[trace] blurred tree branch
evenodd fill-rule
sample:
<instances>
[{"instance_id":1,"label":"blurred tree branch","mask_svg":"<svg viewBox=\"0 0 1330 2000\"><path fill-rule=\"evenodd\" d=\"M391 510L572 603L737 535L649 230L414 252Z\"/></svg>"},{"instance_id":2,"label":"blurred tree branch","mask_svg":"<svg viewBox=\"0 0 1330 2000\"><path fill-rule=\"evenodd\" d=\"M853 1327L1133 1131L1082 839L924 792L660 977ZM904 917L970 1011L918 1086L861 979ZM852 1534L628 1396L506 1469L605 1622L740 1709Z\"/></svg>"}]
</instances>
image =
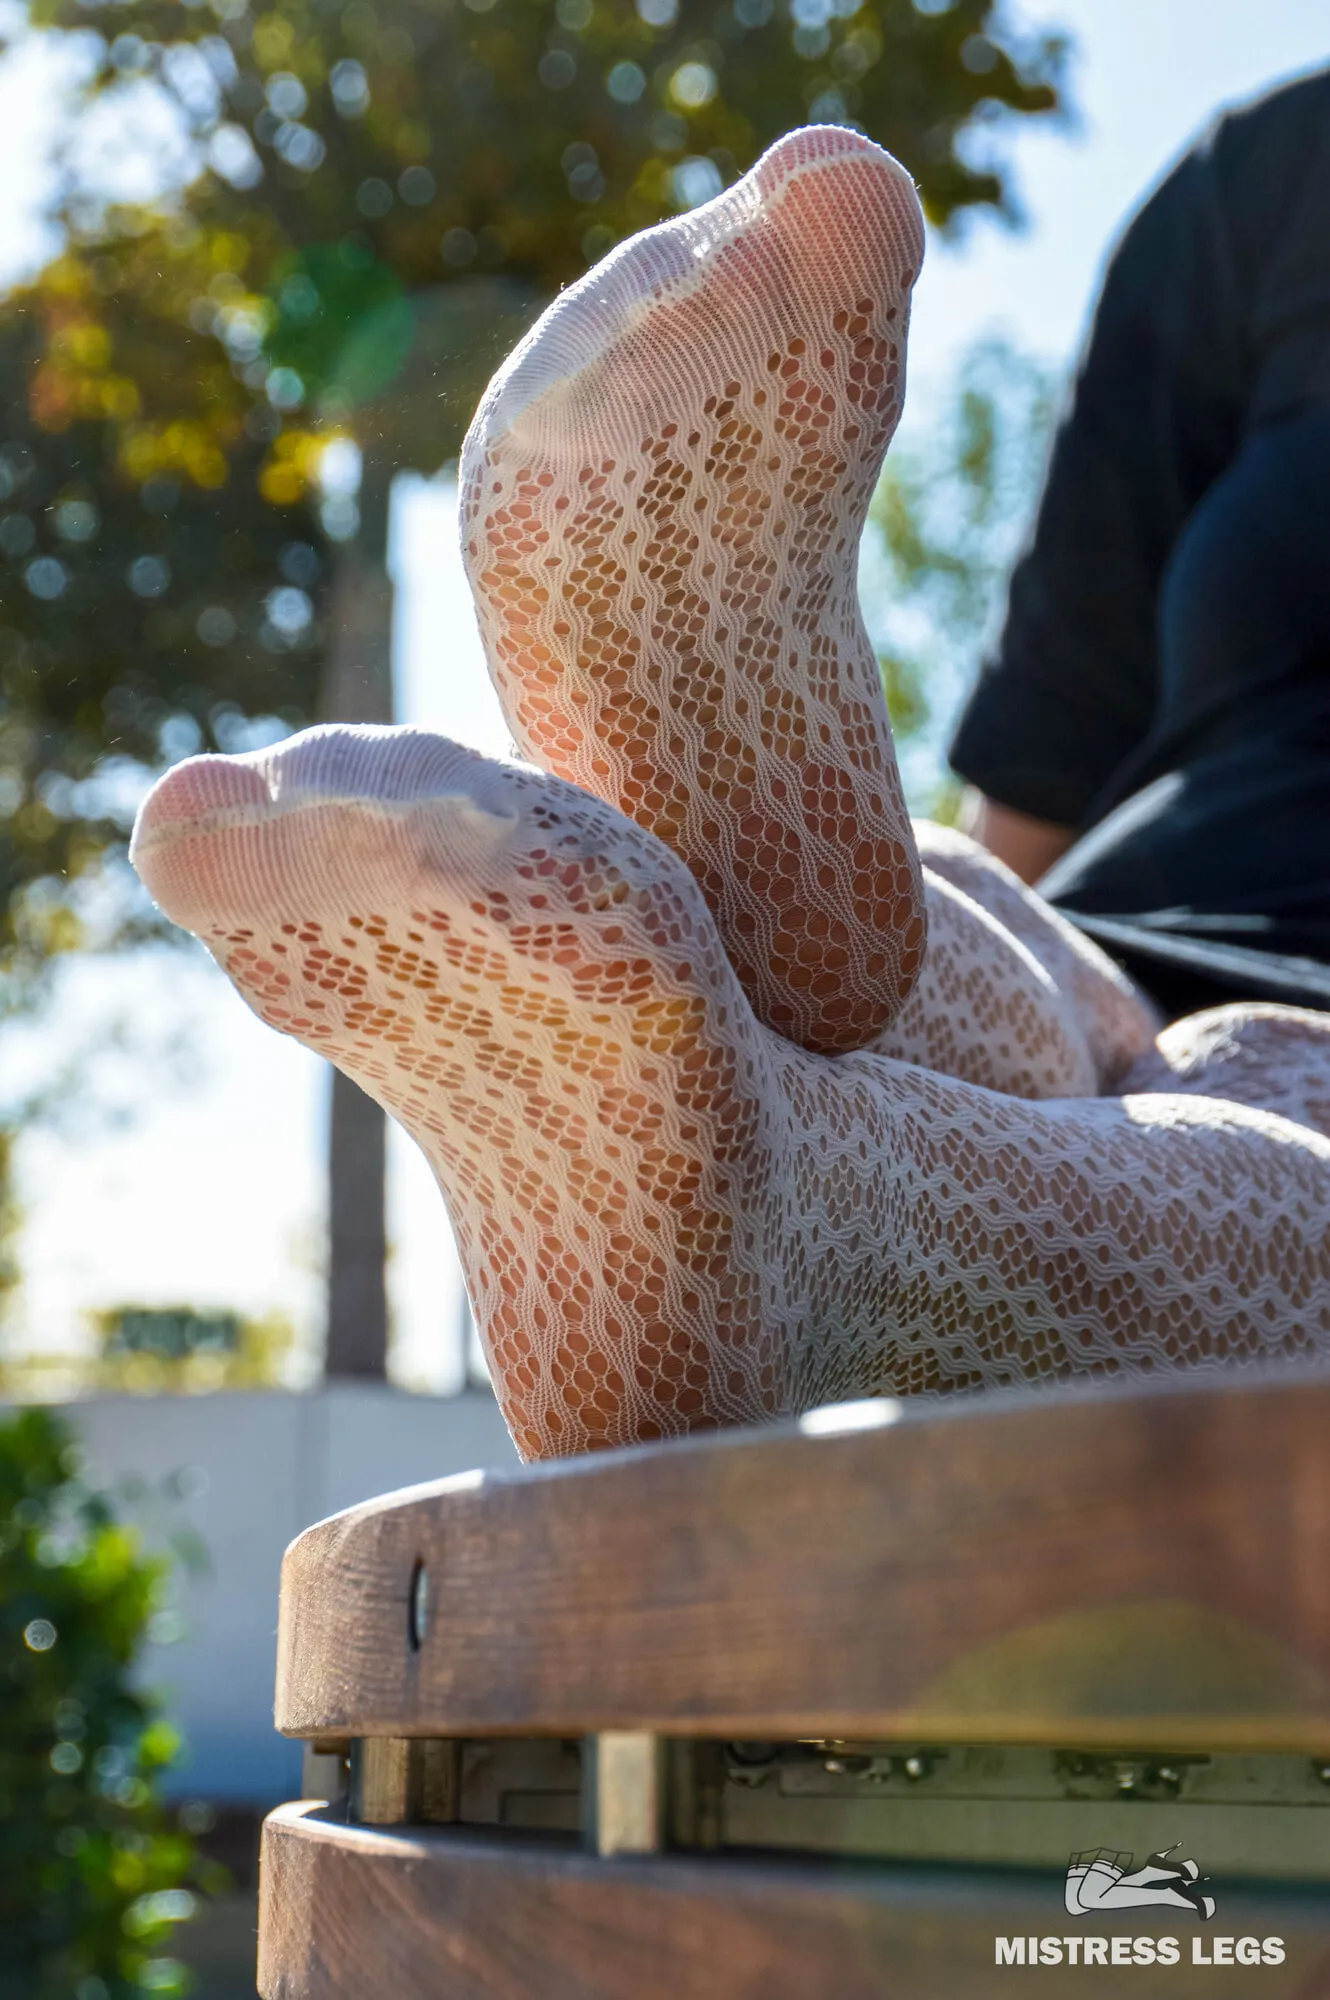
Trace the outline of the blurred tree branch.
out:
<instances>
[{"instance_id":1,"label":"blurred tree branch","mask_svg":"<svg viewBox=\"0 0 1330 2000\"><path fill-rule=\"evenodd\" d=\"M869 548L878 558L877 618L880 661L898 739L924 736L938 752L936 723L945 724L996 631L1004 605L1007 579L1036 505L1055 412L1058 379L1050 368L999 339L983 340L964 357L946 409L925 438L898 442L891 452L870 511ZM950 793L947 785L925 803L930 816L946 815Z\"/></svg>"}]
</instances>

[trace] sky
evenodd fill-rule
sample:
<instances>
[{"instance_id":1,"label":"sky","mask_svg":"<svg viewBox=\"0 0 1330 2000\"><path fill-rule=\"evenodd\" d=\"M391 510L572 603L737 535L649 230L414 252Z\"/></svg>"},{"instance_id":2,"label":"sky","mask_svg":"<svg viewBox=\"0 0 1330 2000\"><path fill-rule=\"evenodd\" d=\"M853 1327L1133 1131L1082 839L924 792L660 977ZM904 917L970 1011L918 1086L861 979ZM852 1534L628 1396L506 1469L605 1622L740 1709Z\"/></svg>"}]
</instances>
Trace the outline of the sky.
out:
<instances>
[{"instance_id":1,"label":"sky","mask_svg":"<svg viewBox=\"0 0 1330 2000\"><path fill-rule=\"evenodd\" d=\"M24 1282L12 1341L52 1350L86 1342L88 1309L132 1301L288 1311L299 1330L299 1368L305 1380L317 1369L327 1080L318 1061L253 1018L200 950L76 973L41 1032L55 1042L97 1042L117 1014L138 1022L146 1040L177 1038L190 1054L193 1082L163 1063L147 1074L136 1119L110 1132L87 1126L29 1136L20 1153ZM1024 21L1056 21L1075 37L1076 128L1031 125L1015 142L1016 181L1028 223L1020 234L979 217L956 244L932 241L915 297L905 431L926 427L968 346L995 331L1059 367L1074 361L1105 256L1129 212L1217 108L1330 58L1330 11L1317 0L1024 0ZM393 563L399 589L395 647L399 715L501 756L509 742L485 673L455 549L452 491L440 482L402 483L394 507ZM389 1151L393 1374L407 1386L447 1391L463 1374L461 1283L445 1215L424 1160L399 1131ZM52 127L52 61L39 45L0 63L0 281L42 255L41 164Z\"/></svg>"}]
</instances>

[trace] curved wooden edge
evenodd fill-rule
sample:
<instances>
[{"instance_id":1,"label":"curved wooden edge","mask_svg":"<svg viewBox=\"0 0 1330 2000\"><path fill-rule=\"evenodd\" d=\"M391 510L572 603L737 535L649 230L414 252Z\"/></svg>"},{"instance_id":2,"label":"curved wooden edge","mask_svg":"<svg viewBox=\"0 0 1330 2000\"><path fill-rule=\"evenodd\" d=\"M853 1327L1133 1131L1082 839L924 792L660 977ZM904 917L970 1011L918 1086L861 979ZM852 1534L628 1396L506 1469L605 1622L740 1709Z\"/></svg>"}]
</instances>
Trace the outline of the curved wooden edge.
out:
<instances>
[{"instance_id":1,"label":"curved wooden edge","mask_svg":"<svg viewBox=\"0 0 1330 2000\"><path fill-rule=\"evenodd\" d=\"M797 2000L982 2000L1029 1973L995 1972L996 1938L1079 1934L1180 1937L1181 1964L1132 1967L1131 1992L1142 2000L1214 1994L1216 1972L1190 1965L1190 1934L1202 1930L1183 1913L1128 1912L1091 1924L1066 1918L1062 1879L674 1857L598 1862L572 1847L457 1834L387 1834L333 1823L314 1808L285 1807L265 1823L261 1874L259 1988L266 2000L532 2000ZM1282 2000L1323 1992L1330 1975L1330 1910L1326 1898L1228 1896L1209 1932L1283 1939L1283 1965L1227 1968L1223 1991ZM1040 1966L1039 1992L1058 2000L1084 1992L1085 1968Z\"/></svg>"},{"instance_id":2,"label":"curved wooden edge","mask_svg":"<svg viewBox=\"0 0 1330 2000\"><path fill-rule=\"evenodd\" d=\"M1330 1750L1330 1378L1288 1378L1112 1393L1029 1396L939 1407L851 1406L839 1433L826 1413L798 1428L735 1433L413 1489L332 1518L301 1535L284 1559L279 1646L277 1726L299 1736L555 1734L643 1728L671 1734L1023 1742L1172 1748Z\"/></svg>"}]
</instances>

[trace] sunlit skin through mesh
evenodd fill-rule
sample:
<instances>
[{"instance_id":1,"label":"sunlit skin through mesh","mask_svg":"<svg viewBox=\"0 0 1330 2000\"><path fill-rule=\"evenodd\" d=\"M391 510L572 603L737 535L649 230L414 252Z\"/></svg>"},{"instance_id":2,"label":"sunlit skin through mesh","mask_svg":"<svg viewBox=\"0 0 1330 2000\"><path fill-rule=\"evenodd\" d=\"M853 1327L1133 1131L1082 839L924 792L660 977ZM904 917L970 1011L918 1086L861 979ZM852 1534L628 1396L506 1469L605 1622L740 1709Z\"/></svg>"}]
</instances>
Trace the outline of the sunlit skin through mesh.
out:
<instances>
[{"instance_id":1,"label":"sunlit skin through mesh","mask_svg":"<svg viewBox=\"0 0 1330 2000\"><path fill-rule=\"evenodd\" d=\"M1118 974L1032 899L1002 891L1005 930L983 920L991 876L978 853L923 878L903 810L884 692L857 602L856 555L869 500L903 400L910 290L922 256L922 218L911 181L880 148L842 128L811 128L780 141L735 188L697 212L632 239L558 299L496 376L472 424L462 455L462 545L496 687L515 740L537 765L574 781L649 827L689 863L757 1017L803 1046L834 1053L869 1046L1015 1094L1039 1097L1093 1093L1150 1044L1153 1022ZM1067 1004L1065 973L1076 969L1076 1004Z\"/></svg>"},{"instance_id":2,"label":"sunlit skin through mesh","mask_svg":"<svg viewBox=\"0 0 1330 2000\"><path fill-rule=\"evenodd\" d=\"M793 478L807 440L758 504L757 555L817 526L786 584L764 571L753 629L774 627L767 667L755 673L732 604L750 587L722 535L710 578L700 511L681 543L677 494L652 517L673 551L665 590L651 537L615 526L590 606L571 603L576 641L561 652L554 612L504 569L517 544L470 507L473 568L496 676L512 714L529 713L528 751L578 777L496 764L425 732L329 727L244 758L193 758L166 774L142 808L132 858L161 908L202 939L261 1018L336 1062L403 1123L430 1160L450 1211L500 1400L522 1454L543 1457L768 1417L836 1398L1240 1364L1330 1350L1330 1144L1309 1127L1327 1115L1330 1042L1321 1018L1272 1009L1228 1009L1154 1036L1146 1007L1106 961L972 842L904 818L880 696L869 684L853 600L854 546L868 458L815 495ZM665 293L607 290L601 351L616 358L603 392L630 382L619 322L632 320L666 384L726 372L741 317L756 350L778 352L800 241L834 293L819 200L838 175L856 175L859 255L885 257L872 312L908 288L896 245L914 200L897 168L853 135L785 140L733 193L742 197L719 240L750 279L743 312L678 324ZM505 464L504 395L525 381L567 414L587 449L599 434L568 321L552 313L505 372L476 429ZM576 572L576 472L556 452L523 496L518 563L548 562L551 606L592 589ZM811 946L837 950L838 989L794 974L821 964ZM788 244L763 283L747 240ZM856 407L829 363L830 426ZM858 813L890 852L862 861ZM780 834L745 832L752 794ZM700 460L685 495L725 486ZM637 439L663 435L664 407L642 415ZM1126 1072L1148 1095L1097 1096ZM775 711L804 717L804 734L766 727ZM608 619L617 666L595 650ZM691 270L686 304L710 296Z\"/></svg>"},{"instance_id":3,"label":"sunlit skin through mesh","mask_svg":"<svg viewBox=\"0 0 1330 2000\"><path fill-rule=\"evenodd\" d=\"M561 780L485 760L415 731L317 730L250 759L195 759L174 768L144 806L134 859L161 907L201 937L261 1017L339 1063L408 1128L432 1162L450 1209L499 1394L521 1451L535 1457L770 1416L832 1398L1312 1353L1330 1345L1330 1145L1295 1126L1213 1101L1162 1096L1039 1104L1000 1095L870 1053L830 1059L801 1051L754 1020L693 876L652 834Z\"/></svg>"},{"instance_id":4,"label":"sunlit skin through mesh","mask_svg":"<svg viewBox=\"0 0 1330 2000\"><path fill-rule=\"evenodd\" d=\"M839 128L810 128L781 142L731 191L691 214L632 238L560 298L495 376L462 452L462 539L492 670L518 744L536 763L597 793L661 836L690 863L758 1017L801 1045L830 1052L862 1047L895 1016L923 961L926 922L880 676L858 607L855 558L872 491L903 402L909 295L923 255L922 215L910 178L880 149Z\"/></svg>"}]
</instances>

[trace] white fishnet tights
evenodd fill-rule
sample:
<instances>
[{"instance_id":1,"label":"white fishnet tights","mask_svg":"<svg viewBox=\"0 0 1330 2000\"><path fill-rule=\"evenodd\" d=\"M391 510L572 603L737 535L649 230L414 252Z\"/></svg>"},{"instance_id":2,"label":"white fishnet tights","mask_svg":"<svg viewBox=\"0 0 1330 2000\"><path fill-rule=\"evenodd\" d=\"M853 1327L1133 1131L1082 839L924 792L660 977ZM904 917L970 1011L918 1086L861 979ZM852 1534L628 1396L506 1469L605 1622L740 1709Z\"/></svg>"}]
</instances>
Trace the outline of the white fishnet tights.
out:
<instances>
[{"instance_id":1,"label":"white fishnet tights","mask_svg":"<svg viewBox=\"0 0 1330 2000\"><path fill-rule=\"evenodd\" d=\"M920 241L913 192L893 162L850 133L796 133L718 203L625 246L556 304L499 375L474 424L464 461L466 547L494 673L519 741L552 774L504 768L416 731L319 730L249 759L193 759L168 774L143 808L134 859L161 905L203 938L262 1017L339 1062L408 1127L431 1160L450 1208L500 1396L522 1452L535 1457L751 1418L836 1397L1310 1354L1330 1345L1330 1146L1308 1128L1330 1110L1325 1023L1279 1010L1224 1010L1155 1036L1148 1009L1107 960L973 843L934 827L908 828L884 708L853 592L854 557L864 506L899 408L905 314ZM1301 1125L1203 1095L1219 1081L1229 1099L1291 1112ZM1122 1078L1157 1094L1101 1099Z\"/></svg>"},{"instance_id":2,"label":"white fishnet tights","mask_svg":"<svg viewBox=\"0 0 1330 2000\"><path fill-rule=\"evenodd\" d=\"M261 1017L339 1063L408 1128L431 1161L448 1204L502 1404L521 1451L530 1458L752 1419L838 1397L1250 1361L1330 1350L1330 1143L1295 1124L1214 1100L1167 1095L1030 1103L868 1052L830 1059L803 1051L756 1022L690 871L648 831L560 779L487 761L427 734L347 728L314 731L252 757L191 759L168 773L145 804L134 860L161 907L201 937Z\"/></svg>"},{"instance_id":3,"label":"white fishnet tights","mask_svg":"<svg viewBox=\"0 0 1330 2000\"><path fill-rule=\"evenodd\" d=\"M922 219L911 180L883 151L838 128L812 128L784 139L735 187L702 209L628 240L559 298L501 368L479 408L461 455L463 546L492 671L516 742L533 761L608 800L659 835L689 862L759 1018L799 1044L832 1053L863 1046L891 1020L922 965L925 931L918 865L903 805L880 674L857 604L856 555L868 504L902 404L910 291L922 257Z\"/></svg>"},{"instance_id":4,"label":"white fishnet tights","mask_svg":"<svg viewBox=\"0 0 1330 2000\"><path fill-rule=\"evenodd\" d=\"M633 238L561 296L500 370L479 408L462 453L463 546L493 677L516 741L531 760L620 807L682 854L702 888L757 1017L801 1045L833 1053L869 1046L1023 1096L1083 1095L1105 1085L1149 1045L1154 1023L1110 964L964 842L927 844L923 880L904 816L883 689L858 605L854 562L869 500L902 404L910 290L922 256L922 218L911 181L881 149L841 128L809 128L778 143L738 185L699 211ZM1003 936L972 904L998 915Z\"/></svg>"}]
</instances>

